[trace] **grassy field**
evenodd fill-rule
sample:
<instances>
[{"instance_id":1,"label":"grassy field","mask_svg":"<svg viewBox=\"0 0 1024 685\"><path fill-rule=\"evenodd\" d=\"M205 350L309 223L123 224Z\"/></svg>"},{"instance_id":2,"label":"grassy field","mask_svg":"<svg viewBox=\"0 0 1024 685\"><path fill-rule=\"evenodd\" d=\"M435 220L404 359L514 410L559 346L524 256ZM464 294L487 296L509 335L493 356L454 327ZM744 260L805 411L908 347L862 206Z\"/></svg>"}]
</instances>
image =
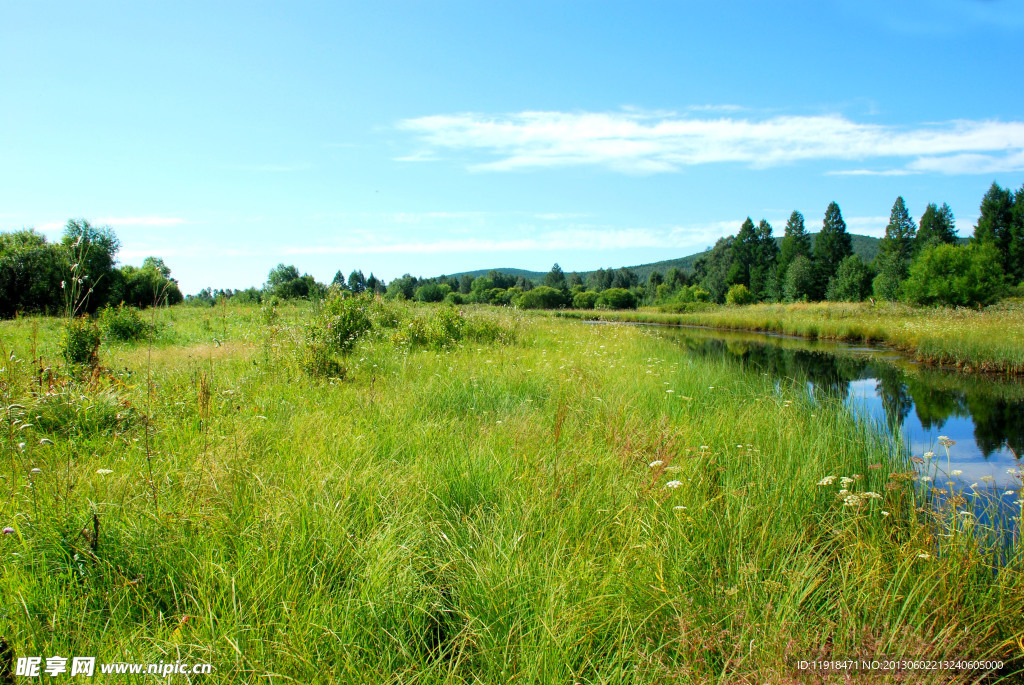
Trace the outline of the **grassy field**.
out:
<instances>
[{"instance_id":1,"label":"grassy field","mask_svg":"<svg viewBox=\"0 0 1024 685\"><path fill-rule=\"evenodd\" d=\"M0 525L14 529L0 538L4 595L0 632L19 655L94 655L101 662L210 662L216 671L194 682L409 683L703 683L824 682L822 673L800 670L798 662L833 658L1002 659L1005 667L985 682L998 682L1024 670L1024 584L1021 549L1001 543L1005 520L978 526L962 496L939 501L896 445L855 423L839 403L813 404L800 385L777 387L771 379L711 361L681 356L670 342L640 327L596 326L481 307L445 320L439 308L380 307L373 312L373 327L344 360L344 380L313 378L303 371L303 323L314 315L305 308L161 310L154 343L103 344L99 371L71 373L57 357L58 320L1 322L4 460L0 475ZM882 676L876 671L844 672L835 682L979 682L985 670L923 670Z\"/></svg>"},{"instance_id":2,"label":"grassy field","mask_svg":"<svg viewBox=\"0 0 1024 685\"><path fill-rule=\"evenodd\" d=\"M920 361L936 364L951 365L967 370L1024 375L1024 305L1018 302L1009 302L979 311L966 309L919 308L887 303L823 303L762 304L739 307L720 306L701 311L671 313L654 310L603 312L564 312L565 316L619 321L708 326L718 328L773 332L813 338L854 342L881 342L914 355Z\"/></svg>"}]
</instances>

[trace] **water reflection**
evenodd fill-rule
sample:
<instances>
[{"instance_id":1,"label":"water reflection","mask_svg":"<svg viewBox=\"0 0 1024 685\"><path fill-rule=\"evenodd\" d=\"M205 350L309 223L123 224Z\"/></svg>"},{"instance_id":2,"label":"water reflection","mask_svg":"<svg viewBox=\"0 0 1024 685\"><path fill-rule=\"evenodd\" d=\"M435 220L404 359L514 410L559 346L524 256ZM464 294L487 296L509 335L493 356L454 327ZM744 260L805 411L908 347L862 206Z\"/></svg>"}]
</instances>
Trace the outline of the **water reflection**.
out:
<instances>
[{"instance_id":1,"label":"water reflection","mask_svg":"<svg viewBox=\"0 0 1024 685\"><path fill-rule=\"evenodd\" d=\"M663 332L692 354L730 361L776 378L806 382L813 393L845 400L858 414L902 432L913 455L935 452L946 470L962 470L965 483L980 482L982 486L1004 487L1016 482L1006 469L1020 466L1016 455L1024 454L1024 382L967 374L921 365L888 350L767 335L692 328L665 328ZM940 434L954 440L947 465L945 450L939 443Z\"/></svg>"}]
</instances>

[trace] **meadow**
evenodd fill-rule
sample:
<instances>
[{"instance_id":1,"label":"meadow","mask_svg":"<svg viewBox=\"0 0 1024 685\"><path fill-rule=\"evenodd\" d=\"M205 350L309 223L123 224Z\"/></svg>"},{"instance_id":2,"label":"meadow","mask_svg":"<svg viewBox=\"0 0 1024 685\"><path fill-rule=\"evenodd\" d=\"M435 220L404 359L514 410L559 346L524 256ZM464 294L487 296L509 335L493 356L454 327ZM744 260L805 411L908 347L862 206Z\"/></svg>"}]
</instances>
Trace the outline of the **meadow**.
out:
<instances>
[{"instance_id":1,"label":"meadow","mask_svg":"<svg viewBox=\"0 0 1024 685\"><path fill-rule=\"evenodd\" d=\"M99 661L210 662L216 670L194 682L415 683L700 683L825 682L834 676L800 669L798 661L856 658L1000 660L1002 670L850 671L833 677L840 682L1001 682L1024 674L1024 564L1012 519L1000 514L979 523L971 495L939 496L898 442L855 422L839 402L813 402L799 382L782 385L715 360L686 357L654 331L628 326L586 326L570 320L486 307L449 308L377 302L366 307L371 324L331 366L310 367L309 342L316 306L175 308L147 311L156 330L150 341L102 343L96 369L69 367L58 354L61 320L46 317L0 322L4 462L0 472L0 580L4 588L0 633L19 655L94 655Z\"/></svg>"},{"instance_id":2,"label":"meadow","mask_svg":"<svg viewBox=\"0 0 1024 685\"><path fill-rule=\"evenodd\" d=\"M1015 375L1024 374L1024 304L1013 299L979 310L964 308L925 308L893 303L832 303L757 304L745 306L693 305L690 311L662 311L652 308L637 311L581 312L566 312L559 314L577 318L617 321L706 326L716 328L771 332L816 339L885 344L909 353L921 362L959 367L966 371L979 371Z\"/></svg>"}]
</instances>

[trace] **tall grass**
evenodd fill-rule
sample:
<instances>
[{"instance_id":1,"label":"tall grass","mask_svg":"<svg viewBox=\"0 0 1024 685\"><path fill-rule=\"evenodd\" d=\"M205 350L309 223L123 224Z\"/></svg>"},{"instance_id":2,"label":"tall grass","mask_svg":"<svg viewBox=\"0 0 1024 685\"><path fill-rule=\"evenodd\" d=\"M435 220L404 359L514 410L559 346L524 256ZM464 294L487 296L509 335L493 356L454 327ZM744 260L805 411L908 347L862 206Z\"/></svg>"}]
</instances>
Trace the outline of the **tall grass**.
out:
<instances>
[{"instance_id":1,"label":"tall grass","mask_svg":"<svg viewBox=\"0 0 1024 685\"><path fill-rule=\"evenodd\" d=\"M808 678L796 661L835 657L1002 658L1006 673L1020 671L1021 612L1024 607L1020 552L962 524L953 501L929 510L897 445L855 422L838 403L812 404L806 393L710 360L678 357L672 344L635 327L583 327L568 321L477 310L465 316L478 329L510 333L444 345L415 345L396 332L436 316L428 308L401 308L395 333L364 336L346 357L346 381L313 378L301 370L305 310L282 308L280 319L267 324L257 310L231 309L207 326L204 311L172 307L163 323L174 339L151 347L152 399L147 401L147 347L123 344L101 348L102 374L35 383L26 321L0 325L8 361L0 377L4 411L1 524L15 530L0 539L5 597L0 629L19 655L95 655L102 661L209 661L217 668L211 682L549 683L772 682ZM980 673L918 672L914 681L973 680ZM37 420L53 397L82 405ZM840 496L840 475L853 478Z\"/></svg>"},{"instance_id":2,"label":"tall grass","mask_svg":"<svg viewBox=\"0 0 1024 685\"><path fill-rule=\"evenodd\" d=\"M707 326L717 328L772 332L821 339L868 343L881 342L913 354L919 361L954 366L973 371L1024 374L1024 306L1017 302L1009 302L982 310L937 308L919 308L887 303L834 303L762 304L740 307L722 306L700 311L672 313L651 310L611 312L562 312L561 316L615 321Z\"/></svg>"}]
</instances>

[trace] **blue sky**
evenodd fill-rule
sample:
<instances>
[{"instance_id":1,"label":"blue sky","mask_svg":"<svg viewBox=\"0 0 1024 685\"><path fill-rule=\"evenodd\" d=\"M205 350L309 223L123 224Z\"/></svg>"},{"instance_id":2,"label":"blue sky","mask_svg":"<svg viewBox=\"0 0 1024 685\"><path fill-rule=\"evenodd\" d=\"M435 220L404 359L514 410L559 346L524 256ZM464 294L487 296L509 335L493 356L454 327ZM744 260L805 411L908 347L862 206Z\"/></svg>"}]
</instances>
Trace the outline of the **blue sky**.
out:
<instances>
[{"instance_id":1,"label":"blue sky","mask_svg":"<svg viewBox=\"0 0 1024 685\"><path fill-rule=\"evenodd\" d=\"M139 263L150 254L164 257L185 290L260 285L271 267L283 261L324 280L357 267L386 279L501 266L546 270L557 260L566 271L648 262L691 254L736 231L745 217L767 218L780 234L791 210L799 209L816 231L829 201L837 200L852 232L880 236L897 194L918 217L928 202L950 203L962 235L971 234L981 196L993 180L1016 189L1024 183L1024 98L1020 65L1024 50L1024 5L999 1L735 3L563 2L200 3L0 2L0 231L32 227L56 238L70 216L112 226L121 239L123 263Z\"/></svg>"}]
</instances>

